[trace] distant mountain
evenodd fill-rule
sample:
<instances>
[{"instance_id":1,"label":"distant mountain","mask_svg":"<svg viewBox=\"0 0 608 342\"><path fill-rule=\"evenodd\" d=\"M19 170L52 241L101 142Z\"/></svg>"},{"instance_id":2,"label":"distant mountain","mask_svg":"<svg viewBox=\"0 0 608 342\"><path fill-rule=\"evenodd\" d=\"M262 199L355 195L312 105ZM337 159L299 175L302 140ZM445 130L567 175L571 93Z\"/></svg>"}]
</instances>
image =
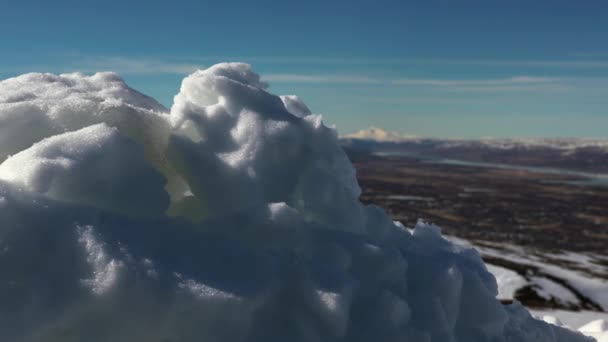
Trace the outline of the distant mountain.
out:
<instances>
[{"instance_id":1,"label":"distant mountain","mask_svg":"<svg viewBox=\"0 0 608 342\"><path fill-rule=\"evenodd\" d=\"M386 153L435 158L446 158L474 162L502 163L512 165L537 166L563 168L592 172L608 172L608 139L562 138L516 138L504 139L492 138L470 139L448 139L421 137L390 132L380 128L372 127L355 133L344 135L341 139L342 146L351 154L358 153Z\"/></svg>"},{"instance_id":2,"label":"distant mountain","mask_svg":"<svg viewBox=\"0 0 608 342\"><path fill-rule=\"evenodd\" d=\"M542 148L559 150L564 152L573 151L579 149L594 149L608 151L608 140L604 139L567 138L512 138L508 139L486 138L476 140L469 140L461 139L443 140L442 144L446 148L461 146L484 146L488 148L501 149L542 149Z\"/></svg>"},{"instance_id":3,"label":"distant mountain","mask_svg":"<svg viewBox=\"0 0 608 342\"><path fill-rule=\"evenodd\" d=\"M415 140L420 138L412 135L406 135L396 132L387 131L381 128L374 127L370 127L365 129L343 136L344 139L370 140L374 141L383 142L397 142L407 140Z\"/></svg>"}]
</instances>

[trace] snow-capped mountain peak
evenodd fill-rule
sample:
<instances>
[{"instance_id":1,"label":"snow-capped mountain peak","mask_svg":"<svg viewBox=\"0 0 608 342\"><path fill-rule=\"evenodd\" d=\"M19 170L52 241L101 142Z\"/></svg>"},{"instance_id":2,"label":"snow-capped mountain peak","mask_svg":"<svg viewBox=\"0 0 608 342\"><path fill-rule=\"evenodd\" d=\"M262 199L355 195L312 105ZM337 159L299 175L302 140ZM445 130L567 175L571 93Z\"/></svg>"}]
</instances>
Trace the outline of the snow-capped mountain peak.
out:
<instances>
[{"instance_id":1,"label":"snow-capped mountain peak","mask_svg":"<svg viewBox=\"0 0 608 342\"><path fill-rule=\"evenodd\" d=\"M376 127L369 127L353 133L348 134L343 136L343 138L350 139L368 140L381 141L385 142L390 141L394 142L419 138L413 135L408 135L397 132L392 131L388 131L384 129Z\"/></svg>"}]
</instances>

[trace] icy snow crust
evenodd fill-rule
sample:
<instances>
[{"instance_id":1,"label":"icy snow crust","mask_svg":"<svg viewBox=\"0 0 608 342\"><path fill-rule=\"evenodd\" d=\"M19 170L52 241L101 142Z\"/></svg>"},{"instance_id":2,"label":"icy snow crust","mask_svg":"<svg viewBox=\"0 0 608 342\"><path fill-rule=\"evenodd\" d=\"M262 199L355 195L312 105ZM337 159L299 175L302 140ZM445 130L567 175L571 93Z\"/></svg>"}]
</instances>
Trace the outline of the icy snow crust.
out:
<instances>
[{"instance_id":1,"label":"icy snow crust","mask_svg":"<svg viewBox=\"0 0 608 342\"><path fill-rule=\"evenodd\" d=\"M519 303L504 307L495 299L498 286L475 250L456 246L442 238L438 228L420 223L412 232L392 221L379 207L361 205L355 171L340 148L335 130L327 127L295 96L278 97L266 91L266 86L247 64L229 63L196 72L185 79L170 112L153 100L129 88L116 74L68 75L28 74L0 82L0 322L0 341L421 341L499 342L588 341L583 335L534 319Z\"/></svg>"}]
</instances>

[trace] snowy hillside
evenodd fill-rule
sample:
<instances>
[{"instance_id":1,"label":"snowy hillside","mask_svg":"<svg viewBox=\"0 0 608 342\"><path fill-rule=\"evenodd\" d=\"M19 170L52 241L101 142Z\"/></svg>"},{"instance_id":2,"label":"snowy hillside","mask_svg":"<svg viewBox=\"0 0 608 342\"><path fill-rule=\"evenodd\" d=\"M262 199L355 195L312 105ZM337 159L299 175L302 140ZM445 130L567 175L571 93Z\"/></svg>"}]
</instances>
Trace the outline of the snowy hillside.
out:
<instances>
[{"instance_id":1,"label":"snowy hillside","mask_svg":"<svg viewBox=\"0 0 608 342\"><path fill-rule=\"evenodd\" d=\"M474 246L488 263L488 269L496 278L498 286L498 299L505 301L511 301L523 295L529 303L534 303L534 295L540 299L539 303L552 302L552 309L538 307L534 309L534 314L539 317L552 316L559 318L561 322L572 328L578 328L591 321L601 319L608 321L608 269L606 265L608 261L608 257L599 254L566 252L557 254L528 249L513 245L484 242L473 243L454 237L448 237L450 241L463 246Z\"/></svg>"}]
</instances>

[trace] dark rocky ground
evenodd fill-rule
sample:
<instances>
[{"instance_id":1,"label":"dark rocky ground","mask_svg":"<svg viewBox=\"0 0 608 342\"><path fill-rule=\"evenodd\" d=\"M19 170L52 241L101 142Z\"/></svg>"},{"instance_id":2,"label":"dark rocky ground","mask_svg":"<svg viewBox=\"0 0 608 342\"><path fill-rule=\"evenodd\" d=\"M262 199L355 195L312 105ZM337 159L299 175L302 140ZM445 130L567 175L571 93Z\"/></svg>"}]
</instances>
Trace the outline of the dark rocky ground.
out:
<instances>
[{"instance_id":1,"label":"dark rocky ground","mask_svg":"<svg viewBox=\"0 0 608 342\"><path fill-rule=\"evenodd\" d=\"M419 218L434 223L443 228L444 233L468 239L510 243L520 246L527 246L550 251L570 251L604 253L608 250L608 187L566 184L559 182L577 180L574 176L492 168L428 163L416 158L399 156L383 157L367 154L349 153L358 173L358 177L363 191L362 200L367 203L374 203L386 209L393 217L408 226L413 226Z\"/></svg>"}]
</instances>

